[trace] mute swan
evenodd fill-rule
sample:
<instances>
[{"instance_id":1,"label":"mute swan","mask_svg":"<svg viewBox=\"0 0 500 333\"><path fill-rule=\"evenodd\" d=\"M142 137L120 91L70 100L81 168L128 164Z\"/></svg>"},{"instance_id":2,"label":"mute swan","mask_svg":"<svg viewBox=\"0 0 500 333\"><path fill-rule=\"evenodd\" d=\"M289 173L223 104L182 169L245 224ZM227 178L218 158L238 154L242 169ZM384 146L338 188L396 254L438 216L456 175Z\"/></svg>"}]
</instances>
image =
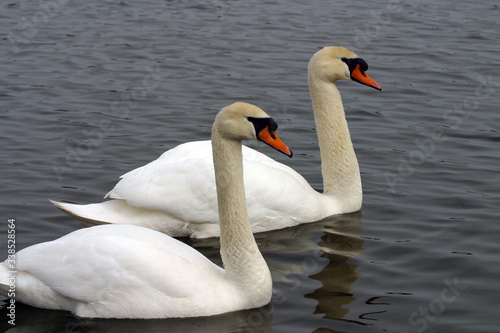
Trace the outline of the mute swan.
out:
<instances>
[{"instance_id":1,"label":"mute swan","mask_svg":"<svg viewBox=\"0 0 500 333\"><path fill-rule=\"evenodd\" d=\"M278 126L265 112L253 105L239 102L226 107L219 112L213 126L212 137L221 234L221 255L225 270L220 268L191 247L167 235L147 228L130 225L106 225L78 230L56 240L31 246L18 252L15 258L15 268L11 258L0 264L0 292L7 296L14 275L16 301L43 308L70 311L81 317L120 318L158 318L207 316L263 306L269 303L272 295L272 281L269 269L257 246L250 227L245 202L241 140L259 139L291 157L291 150L273 133Z\"/></svg>"},{"instance_id":2,"label":"mute swan","mask_svg":"<svg viewBox=\"0 0 500 333\"><path fill-rule=\"evenodd\" d=\"M313 55L308 66L310 90L321 154L324 194L319 193L313 189L303 177L292 169L250 148L243 147L246 193L250 221L253 232L269 231L320 220L329 216L357 211L362 207L362 192L360 173L350 136L340 94L335 84L336 80L349 79L380 90L380 86L365 73L369 66L354 53L343 47L325 47ZM59 208L68 214L81 220L86 225L109 223L135 224L151 228L174 236L189 236L193 238L205 238L219 235L215 190L210 151L210 141L198 141L180 145L166 152L155 161L124 174L119 182L106 196L115 199L99 203L86 205L52 202Z\"/></svg>"}]
</instances>

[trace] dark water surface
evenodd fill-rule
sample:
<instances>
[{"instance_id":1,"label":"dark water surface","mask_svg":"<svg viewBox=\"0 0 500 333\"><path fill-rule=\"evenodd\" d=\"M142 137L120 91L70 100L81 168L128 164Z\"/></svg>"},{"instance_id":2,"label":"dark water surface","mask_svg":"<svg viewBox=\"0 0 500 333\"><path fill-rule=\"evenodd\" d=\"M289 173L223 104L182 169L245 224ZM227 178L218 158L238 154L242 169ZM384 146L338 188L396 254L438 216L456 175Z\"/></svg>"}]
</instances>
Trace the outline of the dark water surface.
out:
<instances>
[{"instance_id":1,"label":"dark water surface","mask_svg":"<svg viewBox=\"0 0 500 333\"><path fill-rule=\"evenodd\" d=\"M155 159L164 151L186 141L208 139L214 115L222 107L237 100L254 103L267 111L280 123L280 136L296 154L291 160L261 145L250 145L287 164L305 176L316 189L321 190L320 159L307 85L307 61L320 46L342 45L356 52L370 64L369 74L384 87L381 92L348 81L339 83L363 179L364 201L362 212L294 228L256 236L273 275L275 293L268 307L211 318L176 320L81 320L66 312L46 311L17 304L15 327L7 323L6 302L1 305L0 330L15 332L498 332L500 295L499 154L500 33L498 1L304 1L83 1L55 0L24 2L13 0L1 4L2 45L0 49L1 203L1 260L7 256L8 219L15 219L16 250L66 234L82 226L52 206L47 199L84 203L97 202L112 188L121 174ZM218 241L188 242L219 264Z\"/></svg>"}]
</instances>

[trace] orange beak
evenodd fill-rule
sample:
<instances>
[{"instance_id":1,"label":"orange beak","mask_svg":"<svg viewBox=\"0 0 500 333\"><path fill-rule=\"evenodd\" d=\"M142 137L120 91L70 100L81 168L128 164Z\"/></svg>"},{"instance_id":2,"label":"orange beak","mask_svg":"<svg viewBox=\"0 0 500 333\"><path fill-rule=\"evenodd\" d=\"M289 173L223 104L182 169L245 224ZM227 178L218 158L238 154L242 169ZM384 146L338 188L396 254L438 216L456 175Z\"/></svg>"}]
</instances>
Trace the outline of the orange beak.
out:
<instances>
[{"instance_id":1,"label":"orange beak","mask_svg":"<svg viewBox=\"0 0 500 333\"><path fill-rule=\"evenodd\" d=\"M290 157L294 156L293 155L293 154L289 148L281 141L275 132L269 129L269 126L267 126L256 135L259 140L264 142L275 149L281 152Z\"/></svg>"},{"instance_id":2,"label":"orange beak","mask_svg":"<svg viewBox=\"0 0 500 333\"><path fill-rule=\"evenodd\" d=\"M352 79L358 82L374 88L380 90L381 90L381 86L374 80L367 75L363 70L362 71L359 64L358 64L351 74Z\"/></svg>"}]
</instances>

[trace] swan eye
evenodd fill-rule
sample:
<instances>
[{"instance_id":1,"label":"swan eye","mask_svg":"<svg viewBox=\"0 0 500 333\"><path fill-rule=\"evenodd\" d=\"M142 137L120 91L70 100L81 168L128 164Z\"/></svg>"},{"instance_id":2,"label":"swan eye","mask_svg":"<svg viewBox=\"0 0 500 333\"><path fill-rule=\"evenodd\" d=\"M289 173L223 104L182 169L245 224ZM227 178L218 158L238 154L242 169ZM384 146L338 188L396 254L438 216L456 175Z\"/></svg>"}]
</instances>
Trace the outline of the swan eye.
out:
<instances>
[{"instance_id":1,"label":"swan eye","mask_svg":"<svg viewBox=\"0 0 500 333\"><path fill-rule=\"evenodd\" d=\"M266 118L268 119L268 123L270 130L275 131L278 129L278 125L274 120L273 118Z\"/></svg>"}]
</instances>

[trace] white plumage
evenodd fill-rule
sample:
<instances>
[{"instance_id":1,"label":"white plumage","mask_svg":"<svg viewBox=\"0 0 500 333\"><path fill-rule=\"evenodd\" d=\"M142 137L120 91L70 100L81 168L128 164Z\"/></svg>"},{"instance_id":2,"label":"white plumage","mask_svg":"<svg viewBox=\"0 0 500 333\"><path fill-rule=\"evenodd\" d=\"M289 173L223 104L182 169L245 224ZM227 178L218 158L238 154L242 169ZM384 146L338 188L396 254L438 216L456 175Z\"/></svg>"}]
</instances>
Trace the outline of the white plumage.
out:
<instances>
[{"instance_id":1,"label":"white plumage","mask_svg":"<svg viewBox=\"0 0 500 333\"><path fill-rule=\"evenodd\" d=\"M219 304L218 312L222 313L232 310L222 306L232 304L231 297L237 292L227 279L223 269L215 265L196 250L164 234L143 227L122 225L108 225L78 230L56 240L31 246L19 252L17 256L16 297L17 301L38 307L72 311L79 317L124 318L155 318L211 315L210 311ZM6 266L0 264L0 276L6 271ZM216 300L206 295L218 295Z\"/></svg>"},{"instance_id":2,"label":"white plumage","mask_svg":"<svg viewBox=\"0 0 500 333\"><path fill-rule=\"evenodd\" d=\"M175 236L190 236L194 238L205 238L219 235L217 204L212 157L211 141L197 141L183 144L166 152L156 160L125 174L115 188L107 194L110 198L117 199L98 204L82 205L54 203L60 208L77 216L85 216L86 220L105 221L119 221L124 224L133 224L148 227ZM261 153L243 145L245 191L253 232L259 232L296 225L302 222L297 216L313 221L320 219L326 213L317 209L316 201L321 199L321 194L314 191L305 179L289 167L272 159ZM304 196L304 193L312 193L312 196Z\"/></svg>"}]
</instances>

